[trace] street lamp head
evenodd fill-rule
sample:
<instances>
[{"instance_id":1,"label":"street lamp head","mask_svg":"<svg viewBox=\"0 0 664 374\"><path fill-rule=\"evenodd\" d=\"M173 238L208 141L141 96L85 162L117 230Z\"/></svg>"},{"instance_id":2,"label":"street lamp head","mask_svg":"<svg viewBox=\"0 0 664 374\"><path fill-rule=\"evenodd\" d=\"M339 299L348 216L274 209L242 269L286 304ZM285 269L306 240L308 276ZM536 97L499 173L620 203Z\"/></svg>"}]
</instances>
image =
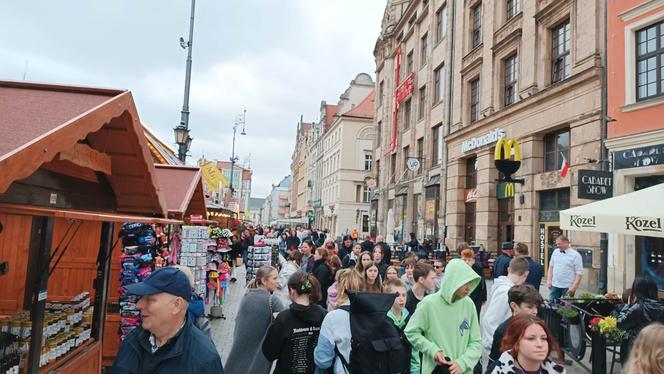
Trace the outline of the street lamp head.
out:
<instances>
[{"instance_id":1,"label":"street lamp head","mask_svg":"<svg viewBox=\"0 0 664 374\"><path fill-rule=\"evenodd\" d=\"M186 140L186 150L188 153L189 149L190 151L191 145L193 138L192 138L188 136Z\"/></svg>"},{"instance_id":2,"label":"street lamp head","mask_svg":"<svg viewBox=\"0 0 664 374\"><path fill-rule=\"evenodd\" d=\"M182 49L186 49L188 47L188 43L182 38L184 37L180 37L179 39L179 43Z\"/></svg>"},{"instance_id":3,"label":"street lamp head","mask_svg":"<svg viewBox=\"0 0 664 374\"><path fill-rule=\"evenodd\" d=\"M183 145L187 143L187 139L189 136L189 131L182 123L175 128L174 129L175 141L177 145L183 144Z\"/></svg>"}]
</instances>

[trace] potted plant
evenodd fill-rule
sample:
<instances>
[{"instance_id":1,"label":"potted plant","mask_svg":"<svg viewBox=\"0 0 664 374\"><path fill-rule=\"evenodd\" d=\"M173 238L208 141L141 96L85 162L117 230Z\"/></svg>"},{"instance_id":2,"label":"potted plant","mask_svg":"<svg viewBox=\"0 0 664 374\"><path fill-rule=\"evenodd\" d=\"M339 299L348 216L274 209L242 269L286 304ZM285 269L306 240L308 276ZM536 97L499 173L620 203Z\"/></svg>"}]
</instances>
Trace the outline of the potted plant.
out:
<instances>
[{"instance_id":1,"label":"potted plant","mask_svg":"<svg viewBox=\"0 0 664 374\"><path fill-rule=\"evenodd\" d=\"M596 317L590 320L589 324L589 328L593 331L597 332L603 337L610 343L619 344L629 336L628 332L618 328L617 325L617 318L610 316L606 317Z\"/></svg>"},{"instance_id":2,"label":"potted plant","mask_svg":"<svg viewBox=\"0 0 664 374\"><path fill-rule=\"evenodd\" d=\"M576 324L580 322L580 317L579 313L571 304L567 303L563 303L558 307L557 312L564 319L570 324Z\"/></svg>"}]
</instances>

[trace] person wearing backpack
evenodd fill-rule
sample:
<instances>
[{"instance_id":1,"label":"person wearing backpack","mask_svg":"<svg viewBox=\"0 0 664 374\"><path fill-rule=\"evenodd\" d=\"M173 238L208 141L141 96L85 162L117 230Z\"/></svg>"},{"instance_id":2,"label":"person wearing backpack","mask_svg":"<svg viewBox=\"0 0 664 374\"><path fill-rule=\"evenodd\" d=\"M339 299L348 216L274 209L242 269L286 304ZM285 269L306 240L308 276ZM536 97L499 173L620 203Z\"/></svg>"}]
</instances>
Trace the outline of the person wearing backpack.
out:
<instances>
[{"instance_id":1,"label":"person wearing backpack","mask_svg":"<svg viewBox=\"0 0 664 374\"><path fill-rule=\"evenodd\" d=\"M418 305L405 330L405 334L413 347L423 354L421 363L422 373L435 373L448 371L452 374L471 374L482 354L482 346L479 325L474 303L468 296L479 284L480 278L473 269L460 259L453 259L447 264L441 288L437 293L425 297Z\"/></svg>"},{"instance_id":2,"label":"person wearing backpack","mask_svg":"<svg viewBox=\"0 0 664 374\"><path fill-rule=\"evenodd\" d=\"M324 320L318 344L314 355L316 363L321 369L327 369L332 367L335 374L347 373L358 374L409 374L410 370L408 343L406 338L387 316L388 312L393 305L397 295L346 290L350 303L341 304L340 308L328 314L331 318L332 314L337 319ZM342 335L343 339L335 339L334 335L338 336Z\"/></svg>"},{"instance_id":3,"label":"person wearing backpack","mask_svg":"<svg viewBox=\"0 0 664 374\"><path fill-rule=\"evenodd\" d=\"M314 275L299 271L290 276L287 282L288 291L292 302L287 310L282 311L270 325L262 345L262 352L269 361L277 360L273 374L314 374L315 366L313 358L313 352L318 339L320 328L326 312L318 303L321 297L321 288Z\"/></svg>"},{"instance_id":4,"label":"person wearing backpack","mask_svg":"<svg viewBox=\"0 0 664 374\"><path fill-rule=\"evenodd\" d=\"M351 342L350 313L338 307L343 306L350 306L348 291L360 291L364 286L364 280L362 276L358 271L350 270L347 274L339 279L338 290L339 292L337 304L338 308L328 313L323 320L317 344L314 353L314 360L317 367L324 370L331 369L330 373L339 374L348 374L344 369L341 359L343 358L347 363L350 360Z\"/></svg>"}]
</instances>

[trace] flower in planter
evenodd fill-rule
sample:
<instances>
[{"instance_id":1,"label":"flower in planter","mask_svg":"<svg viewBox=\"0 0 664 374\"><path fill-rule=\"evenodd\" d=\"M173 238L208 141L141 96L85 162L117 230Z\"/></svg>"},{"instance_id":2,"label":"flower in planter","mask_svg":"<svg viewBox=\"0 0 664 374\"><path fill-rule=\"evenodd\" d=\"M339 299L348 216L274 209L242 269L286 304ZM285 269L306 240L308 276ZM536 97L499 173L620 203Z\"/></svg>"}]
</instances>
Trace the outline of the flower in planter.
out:
<instances>
[{"instance_id":1,"label":"flower in planter","mask_svg":"<svg viewBox=\"0 0 664 374\"><path fill-rule=\"evenodd\" d=\"M589 324L589 328L593 331L600 333L605 339L612 341L619 342L628 338L628 334L626 331L622 330L617 327L617 318L610 316L606 317L596 317L590 320Z\"/></svg>"}]
</instances>

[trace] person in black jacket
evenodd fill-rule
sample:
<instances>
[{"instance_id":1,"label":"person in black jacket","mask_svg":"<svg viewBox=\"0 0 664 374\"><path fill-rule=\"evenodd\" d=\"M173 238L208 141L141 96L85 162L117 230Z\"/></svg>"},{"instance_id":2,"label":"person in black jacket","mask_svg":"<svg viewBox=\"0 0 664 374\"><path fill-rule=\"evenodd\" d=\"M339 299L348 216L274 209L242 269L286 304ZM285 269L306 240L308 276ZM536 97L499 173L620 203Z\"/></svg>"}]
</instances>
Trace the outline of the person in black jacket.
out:
<instances>
[{"instance_id":1,"label":"person in black jacket","mask_svg":"<svg viewBox=\"0 0 664 374\"><path fill-rule=\"evenodd\" d=\"M373 256L373 260L379 270L379 274L381 278L381 280L385 280L386 275L386 271L389 266L389 264L385 261L383 248L378 244L374 247Z\"/></svg>"},{"instance_id":2,"label":"person in black jacket","mask_svg":"<svg viewBox=\"0 0 664 374\"><path fill-rule=\"evenodd\" d=\"M623 365L629 356L629 352L637 336L642 329L653 322L657 322L664 323L664 306L658 299L658 293L657 286L653 280L648 277L636 277L633 282L631 295L629 297L628 304L624 305L617 318L617 327L628 332L630 337L621 345L621 361Z\"/></svg>"},{"instance_id":3,"label":"person in black jacket","mask_svg":"<svg viewBox=\"0 0 664 374\"><path fill-rule=\"evenodd\" d=\"M391 250L390 246L386 243L385 244L383 235L378 235L376 238L376 246L380 246L382 248L383 254L383 260L386 264L390 264L391 262Z\"/></svg>"},{"instance_id":4,"label":"person in black jacket","mask_svg":"<svg viewBox=\"0 0 664 374\"><path fill-rule=\"evenodd\" d=\"M220 357L211 339L193 325L193 321L187 317L187 303L191 296L191 287L186 275L176 267L166 267L155 271L141 283L136 283L126 287L127 293L141 297L137 303L142 319L142 324L126 336L109 372L113 374L164 373L169 374L194 373L211 374L224 373Z\"/></svg>"},{"instance_id":5,"label":"person in black jacket","mask_svg":"<svg viewBox=\"0 0 664 374\"><path fill-rule=\"evenodd\" d=\"M337 254L340 259L344 259L346 255L352 252L353 245L353 241L351 235L347 235L343 237L343 241L342 242L339 246Z\"/></svg>"},{"instance_id":6,"label":"person in black jacket","mask_svg":"<svg viewBox=\"0 0 664 374\"><path fill-rule=\"evenodd\" d=\"M493 272L493 278L495 279L502 275L506 276L508 273L507 269L509 264L513 257L513 249L514 247L512 242L503 242L502 245L502 252L496 259L494 263Z\"/></svg>"},{"instance_id":7,"label":"person in black jacket","mask_svg":"<svg viewBox=\"0 0 664 374\"><path fill-rule=\"evenodd\" d=\"M298 271L291 276L288 281L289 295L292 301L288 310L282 311L270 325L262 345L263 354L270 361L277 360L274 374L312 374L315 370L313 355L314 349L317 343L321 325L327 312L318 303L321 297L321 289L317 280L313 275Z\"/></svg>"},{"instance_id":8,"label":"person in black jacket","mask_svg":"<svg viewBox=\"0 0 664 374\"><path fill-rule=\"evenodd\" d=\"M312 273L315 276L319 283L321 288L321 299L318 303L324 308L326 308L327 298L327 289L333 284L335 272L336 270L332 262L331 256L326 248L320 247L314 251L314 267Z\"/></svg>"},{"instance_id":9,"label":"person in black jacket","mask_svg":"<svg viewBox=\"0 0 664 374\"><path fill-rule=\"evenodd\" d=\"M374 243L369 235L367 235L366 237L365 235L365 239L361 244L361 252L366 251L367 251L371 252L373 249L375 244Z\"/></svg>"},{"instance_id":10,"label":"person in black jacket","mask_svg":"<svg viewBox=\"0 0 664 374\"><path fill-rule=\"evenodd\" d=\"M342 260L342 264L343 268L351 268L355 267L359 259L359 257L362 251L362 246L359 244L355 244L353 247L352 252L351 252L345 256Z\"/></svg>"},{"instance_id":11,"label":"person in black jacket","mask_svg":"<svg viewBox=\"0 0 664 374\"><path fill-rule=\"evenodd\" d=\"M529 273L526 279L525 283L532 285L535 289L539 290L544 273L544 269L542 265L532 259L530 255L528 246L524 243L518 242L515 247L515 254L519 256L523 257L528 261L529 269Z\"/></svg>"}]
</instances>

